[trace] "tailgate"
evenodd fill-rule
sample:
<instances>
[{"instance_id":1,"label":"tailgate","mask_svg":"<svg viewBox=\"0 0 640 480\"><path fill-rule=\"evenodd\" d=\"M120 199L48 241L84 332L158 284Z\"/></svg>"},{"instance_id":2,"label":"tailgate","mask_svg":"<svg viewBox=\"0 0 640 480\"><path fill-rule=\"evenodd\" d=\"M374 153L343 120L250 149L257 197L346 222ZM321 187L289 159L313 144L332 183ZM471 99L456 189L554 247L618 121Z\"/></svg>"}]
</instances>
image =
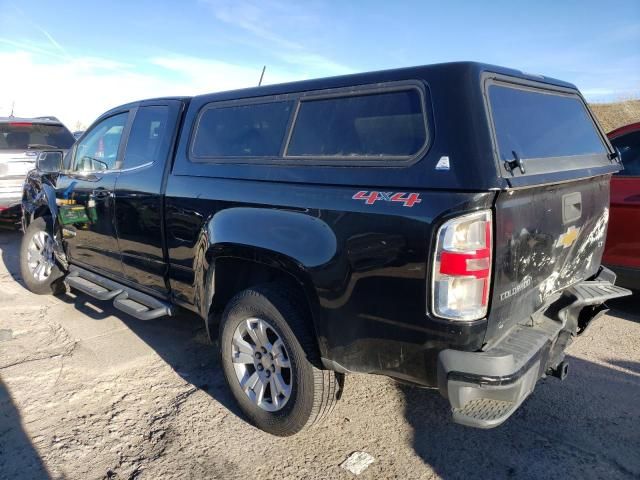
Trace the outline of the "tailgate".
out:
<instances>
[{"instance_id":1,"label":"tailgate","mask_svg":"<svg viewBox=\"0 0 640 480\"><path fill-rule=\"evenodd\" d=\"M487 86L487 104L492 125L495 152L501 173L512 188L497 194L495 208L494 272L491 306L486 342L493 343L514 324L521 323L542 306L549 297L598 272L604 248L609 211L609 184L612 172L620 168L612 158L610 148L578 92L567 89L556 90L529 85L520 85L493 79Z\"/></svg>"},{"instance_id":2,"label":"tailgate","mask_svg":"<svg viewBox=\"0 0 640 480\"><path fill-rule=\"evenodd\" d=\"M609 210L609 187L610 175L542 187L535 187L499 193L496 202L495 270L490 321L487 338L496 339L513 324L520 323L540 307L549 296L597 273L603 254Z\"/></svg>"}]
</instances>

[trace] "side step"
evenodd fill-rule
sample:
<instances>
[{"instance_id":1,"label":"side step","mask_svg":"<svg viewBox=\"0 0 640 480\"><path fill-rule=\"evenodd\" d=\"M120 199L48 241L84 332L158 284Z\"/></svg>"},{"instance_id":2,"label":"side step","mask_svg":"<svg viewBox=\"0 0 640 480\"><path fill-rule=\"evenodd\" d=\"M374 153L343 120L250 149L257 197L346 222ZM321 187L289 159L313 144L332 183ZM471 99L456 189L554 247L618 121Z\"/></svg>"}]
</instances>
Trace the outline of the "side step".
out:
<instances>
[{"instance_id":1,"label":"side step","mask_svg":"<svg viewBox=\"0 0 640 480\"><path fill-rule=\"evenodd\" d=\"M171 305L158 299L79 267L72 265L64 281L71 287L99 300L113 300L114 307L140 320L150 320L165 316L172 316L172 310Z\"/></svg>"}]
</instances>

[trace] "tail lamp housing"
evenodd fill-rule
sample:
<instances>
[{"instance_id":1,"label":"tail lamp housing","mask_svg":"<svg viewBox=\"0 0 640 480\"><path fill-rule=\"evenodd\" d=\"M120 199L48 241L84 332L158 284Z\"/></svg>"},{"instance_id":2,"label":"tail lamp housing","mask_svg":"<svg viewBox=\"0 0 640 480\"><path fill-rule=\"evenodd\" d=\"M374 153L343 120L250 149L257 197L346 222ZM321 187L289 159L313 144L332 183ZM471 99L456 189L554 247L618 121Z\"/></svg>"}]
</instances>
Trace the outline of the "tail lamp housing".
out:
<instances>
[{"instance_id":1,"label":"tail lamp housing","mask_svg":"<svg viewBox=\"0 0 640 480\"><path fill-rule=\"evenodd\" d=\"M483 210L460 216L447 221L439 228L433 265L432 286L432 306L433 314L439 317L455 321L469 321L483 318L487 314L491 276L492 254L492 210Z\"/></svg>"}]
</instances>

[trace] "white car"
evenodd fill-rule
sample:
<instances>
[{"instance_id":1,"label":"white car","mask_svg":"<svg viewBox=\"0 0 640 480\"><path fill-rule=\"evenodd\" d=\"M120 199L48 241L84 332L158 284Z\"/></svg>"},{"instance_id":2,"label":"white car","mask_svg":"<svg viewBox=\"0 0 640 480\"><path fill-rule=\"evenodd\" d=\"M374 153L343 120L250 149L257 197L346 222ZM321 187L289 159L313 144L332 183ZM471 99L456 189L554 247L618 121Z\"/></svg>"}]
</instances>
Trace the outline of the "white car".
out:
<instances>
[{"instance_id":1,"label":"white car","mask_svg":"<svg viewBox=\"0 0 640 480\"><path fill-rule=\"evenodd\" d=\"M34 168L39 149L58 149L66 151L73 145L75 139L71 132L55 117L20 118L16 117L0 117L0 216L3 223L13 223L12 220L19 217L24 179L28 171Z\"/></svg>"}]
</instances>

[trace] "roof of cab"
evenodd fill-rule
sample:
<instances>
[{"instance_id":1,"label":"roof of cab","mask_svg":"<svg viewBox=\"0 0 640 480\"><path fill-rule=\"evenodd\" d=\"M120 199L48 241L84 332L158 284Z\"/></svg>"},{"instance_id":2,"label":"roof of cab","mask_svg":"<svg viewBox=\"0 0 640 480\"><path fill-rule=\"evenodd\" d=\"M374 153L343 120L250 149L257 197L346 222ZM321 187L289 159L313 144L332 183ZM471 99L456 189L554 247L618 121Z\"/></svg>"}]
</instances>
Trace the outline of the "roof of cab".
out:
<instances>
[{"instance_id":1,"label":"roof of cab","mask_svg":"<svg viewBox=\"0 0 640 480\"><path fill-rule=\"evenodd\" d=\"M258 96L274 95L338 87L352 85L360 85L384 82L391 78L406 77L426 78L436 75L440 77L447 76L457 77L462 73L471 73L479 76L485 72L489 72L572 89L578 89L573 84L549 77L494 65L469 61L462 61L409 67L360 73L269 85L199 95L193 98L204 99L217 99L237 97L244 98Z\"/></svg>"},{"instance_id":2,"label":"roof of cab","mask_svg":"<svg viewBox=\"0 0 640 480\"><path fill-rule=\"evenodd\" d=\"M172 96L146 99L128 103L114 108L104 113L101 117L113 111L128 107L134 107L143 102L158 100L169 100L188 101L193 98L203 100L219 100L237 98L245 98L341 87L351 85L360 85L383 82L391 78L402 76L406 78L417 77L428 77L432 75L445 76L457 76L464 72L479 75L485 72L490 72L548 84L566 88L577 89L575 85L553 78L494 65L470 61L461 61L409 67L357 73L346 75L275 84L215 92L193 96Z\"/></svg>"}]
</instances>

